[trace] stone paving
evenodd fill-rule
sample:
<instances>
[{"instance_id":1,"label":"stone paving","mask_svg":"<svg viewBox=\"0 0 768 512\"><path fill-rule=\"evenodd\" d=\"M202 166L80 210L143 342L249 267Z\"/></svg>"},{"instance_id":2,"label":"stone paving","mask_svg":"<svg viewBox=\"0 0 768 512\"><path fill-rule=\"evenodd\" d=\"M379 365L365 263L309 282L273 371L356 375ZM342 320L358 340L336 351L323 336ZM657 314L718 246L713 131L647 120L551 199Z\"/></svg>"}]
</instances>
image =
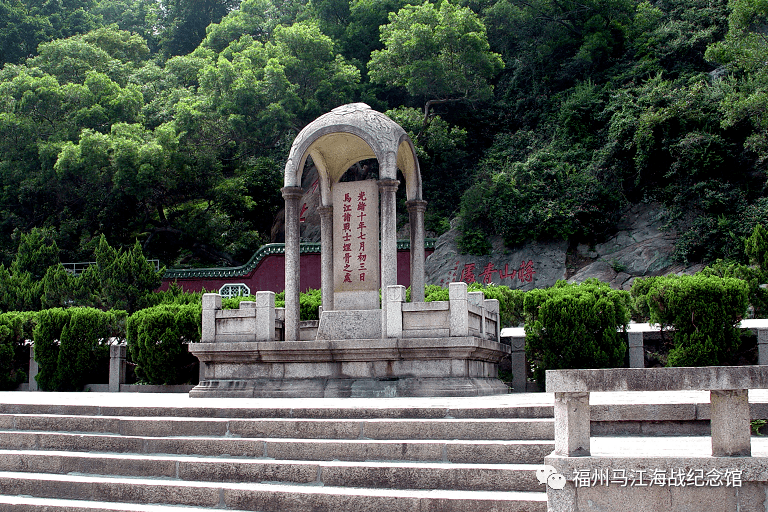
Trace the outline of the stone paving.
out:
<instances>
[{"instance_id":1,"label":"stone paving","mask_svg":"<svg viewBox=\"0 0 768 512\"><path fill-rule=\"evenodd\" d=\"M253 408L338 409L345 410L387 408L428 408L458 410L462 409L553 406L555 396L551 393L524 393L481 397L391 398L274 398L266 399L210 398L191 398L185 394L155 393L84 393L0 392L0 404L70 405L182 408L188 407L230 409L249 409ZM654 437L651 444L648 437L636 436L606 437L592 437L593 456L711 456L711 441L709 436L684 436ZM675 392L631 392L591 393L590 405L679 405L688 407L692 404L709 404L709 391ZM752 436L752 456L768 456L768 437ZM768 390L750 390L749 399L752 404L768 404Z\"/></svg>"}]
</instances>

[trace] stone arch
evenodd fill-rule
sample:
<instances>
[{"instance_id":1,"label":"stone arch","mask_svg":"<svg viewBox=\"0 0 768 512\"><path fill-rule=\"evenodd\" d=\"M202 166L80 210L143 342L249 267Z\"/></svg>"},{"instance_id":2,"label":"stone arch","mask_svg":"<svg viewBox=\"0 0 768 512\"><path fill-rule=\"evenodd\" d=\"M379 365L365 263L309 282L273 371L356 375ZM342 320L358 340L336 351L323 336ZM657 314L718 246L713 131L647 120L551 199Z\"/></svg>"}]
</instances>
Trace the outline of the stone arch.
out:
<instances>
[{"instance_id":1,"label":"stone arch","mask_svg":"<svg viewBox=\"0 0 768 512\"><path fill-rule=\"evenodd\" d=\"M349 167L362 160L376 158L379 163L379 182L381 213L381 289L386 291L386 286L396 284L396 213L395 194L398 187L397 170L401 171L405 180L411 231L411 281L414 301L423 301L424 269L424 234L423 221L426 204L423 200L419 163L413 143L403 128L386 116L363 103L355 103L340 106L319 117L301 130L292 145L284 171L285 225L286 240L285 257L286 310L285 325L286 340L298 339L300 277L299 272L299 202L303 192L300 185L306 158L311 155L320 175L321 205L321 226L322 290L324 310L333 309L332 187ZM382 336L386 338L386 325L382 320Z\"/></svg>"},{"instance_id":2,"label":"stone arch","mask_svg":"<svg viewBox=\"0 0 768 512\"><path fill-rule=\"evenodd\" d=\"M340 106L321 116L305 127L294 140L284 171L284 187L299 187L306 158L311 155L321 174L321 182L324 177L329 186L336 182L347 169L357 162L365 159L376 158L379 162L381 179L396 179L398 169L402 172L406 182L407 200L422 200L420 168L414 145L404 129L384 114L373 110L363 102ZM331 202L323 198L323 205Z\"/></svg>"}]
</instances>

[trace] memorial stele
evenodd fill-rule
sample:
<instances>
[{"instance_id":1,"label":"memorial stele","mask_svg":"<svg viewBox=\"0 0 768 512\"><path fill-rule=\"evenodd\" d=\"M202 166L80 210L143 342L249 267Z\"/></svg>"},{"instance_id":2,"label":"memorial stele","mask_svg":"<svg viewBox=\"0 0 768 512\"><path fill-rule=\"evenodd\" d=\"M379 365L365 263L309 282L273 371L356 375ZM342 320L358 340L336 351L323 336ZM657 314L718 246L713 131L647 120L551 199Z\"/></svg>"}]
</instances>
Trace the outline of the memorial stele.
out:
<instances>
[{"instance_id":1,"label":"memorial stele","mask_svg":"<svg viewBox=\"0 0 768 512\"><path fill-rule=\"evenodd\" d=\"M297 397L392 396L469 396L504 393L508 388L496 378L499 359L510 353L508 347L499 343L499 302L483 298L482 292L467 292L466 283L449 284L450 301L424 303L424 211L419 164L413 142L399 124L361 102L337 107L306 126L295 139L286 164L282 192L285 202L285 309L274 307L274 292L257 292L255 302L243 302L238 310L221 310L221 296L206 293L203 298L202 343L190 344L189 349L200 361L200 383L189 394L193 396ZM299 186L308 156L318 169L320 185L322 307L318 323L300 321L300 255L299 206L304 190ZM398 169L403 175L409 216L411 302L406 302L406 288L397 284L396 195L400 183L397 178ZM379 180L339 182L346 171L357 162L375 158L379 163Z\"/></svg>"}]
</instances>

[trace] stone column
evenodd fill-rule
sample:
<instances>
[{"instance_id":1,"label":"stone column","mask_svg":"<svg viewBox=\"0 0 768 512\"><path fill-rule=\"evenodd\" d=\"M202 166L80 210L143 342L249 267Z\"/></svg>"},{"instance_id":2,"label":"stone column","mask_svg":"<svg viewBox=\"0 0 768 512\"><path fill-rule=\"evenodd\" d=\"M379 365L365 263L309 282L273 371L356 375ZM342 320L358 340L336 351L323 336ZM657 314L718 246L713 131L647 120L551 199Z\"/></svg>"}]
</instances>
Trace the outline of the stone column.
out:
<instances>
[{"instance_id":1,"label":"stone column","mask_svg":"<svg viewBox=\"0 0 768 512\"><path fill-rule=\"evenodd\" d=\"M387 290L389 286L397 285L397 251L396 228L396 192L400 181L388 179L378 180L380 194L381 216L381 245L380 249L381 259L381 279L380 286L381 290ZM382 338L387 338L386 297L382 302Z\"/></svg>"},{"instance_id":2,"label":"stone column","mask_svg":"<svg viewBox=\"0 0 768 512\"><path fill-rule=\"evenodd\" d=\"M588 392L555 392L554 415L555 439L555 447L554 454L567 457L584 456L590 456L590 409Z\"/></svg>"},{"instance_id":3,"label":"stone column","mask_svg":"<svg viewBox=\"0 0 768 512\"><path fill-rule=\"evenodd\" d=\"M108 388L109 392L119 392L121 384L125 384L127 347L123 344L117 345L110 345L110 360L109 381Z\"/></svg>"},{"instance_id":4,"label":"stone column","mask_svg":"<svg viewBox=\"0 0 768 512\"><path fill-rule=\"evenodd\" d=\"M629 368L644 368L645 361L644 360L644 349L643 332L628 332L629 352Z\"/></svg>"},{"instance_id":5,"label":"stone column","mask_svg":"<svg viewBox=\"0 0 768 512\"><path fill-rule=\"evenodd\" d=\"M39 365L34 356L34 344L30 348L30 353L29 376L29 391L38 391L39 389L36 377L39 372Z\"/></svg>"},{"instance_id":6,"label":"stone column","mask_svg":"<svg viewBox=\"0 0 768 512\"><path fill-rule=\"evenodd\" d=\"M321 285L322 305L323 309L329 311L334 310L334 296L333 241L333 205L324 205L318 207L321 223Z\"/></svg>"},{"instance_id":7,"label":"stone column","mask_svg":"<svg viewBox=\"0 0 768 512\"><path fill-rule=\"evenodd\" d=\"M716 457L739 456L751 456L751 438L750 411L748 397L748 390L710 390L711 439L712 443L712 455Z\"/></svg>"},{"instance_id":8,"label":"stone column","mask_svg":"<svg viewBox=\"0 0 768 512\"><path fill-rule=\"evenodd\" d=\"M284 332L286 341L296 341L300 339L299 333L300 307L299 297L300 289L300 241L299 218L299 204L304 192L301 187L285 187L280 190L285 200L285 315Z\"/></svg>"},{"instance_id":9,"label":"stone column","mask_svg":"<svg viewBox=\"0 0 768 512\"><path fill-rule=\"evenodd\" d=\"M410 271L411 293L411 302L424 302L425 262L425 252L424 243L425 239L424 218L427 202L422 200L412 200L405 203L409 213L410 233Z\"/></svg>"}]
</instances>

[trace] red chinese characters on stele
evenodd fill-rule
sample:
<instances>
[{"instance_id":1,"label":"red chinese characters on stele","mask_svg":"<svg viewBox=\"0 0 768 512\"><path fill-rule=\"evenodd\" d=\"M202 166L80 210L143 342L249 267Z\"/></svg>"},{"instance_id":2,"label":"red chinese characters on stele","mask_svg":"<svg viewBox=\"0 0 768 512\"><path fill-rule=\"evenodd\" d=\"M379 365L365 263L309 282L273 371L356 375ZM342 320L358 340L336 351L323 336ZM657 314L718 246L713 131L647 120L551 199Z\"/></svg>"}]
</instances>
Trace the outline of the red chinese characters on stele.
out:
<instances>
[{"instance_id":1,"label":"red chinese characters on stele","mask_svg":"<svg viewBox=\"0 0 768 512\"><path fill-rule=\"evenodd\" d=\"M461 281L469 284L477 282L486 285L492 283L494 274L498 274L499 280L504 284L504 280L510 280L511 285L515 284L516 278L521 283L526 283L533 282L533 276L536 272L532 260L527 261L523 260L518 268L510 271L509 264L504 264L504 270L495 268L494 263L490 262L481 267L474 263L465 263L459 270L460 264L458 260L450 275L450 281ZM445 284L442 280L440 284Z\"/></svg>"},{"instance_id":2,"label":"red chinese characters on stele","mask_svg":"<svg viewBox=\"0 0 768 512\"><path fill-rule=\"evenodd\" d=\"M358 271L358 280L364 283L367 270L366 263L367 256L365 247L366 239L366 228L365 219L368 215L366 212L367 204L366 191L359 191L357 199L357 217L358 223L357 228L358 232L357 236L358 248L357 255Z\"/></svg>"},{"instance_id":3,"label":"red chinese characters on stele","mask_svg":"<svg viewBox=\"0 0 768 512\"><path fill-rule=\"evenodd\" d=\"M374 180L337 183L333 185L333 258L334 294L366 292L366 301L370 298L371 304L379 300L380 275L379 270L379 221L378 186ZM350 309L356 304L353 295L341 297L341 301L348 300Z\"/></svg>"},{"instance_id":4,"label":"red chinese characters on stele","mask_svg":"<svg viewBox=\"0 0 768 512\"><path fill-rule=\"evenodd\" d=\"M352 247L352 232L351 228L352 210L352 199L349 193L345 193L344 196L342 205L343 209L342 218L343 222L342 227L343 249L343 258L344 264L342 272L344 273L343 283L352 283L352 268L350 262L352 254L351 245Z\"/></svg>"}]
</instances>

